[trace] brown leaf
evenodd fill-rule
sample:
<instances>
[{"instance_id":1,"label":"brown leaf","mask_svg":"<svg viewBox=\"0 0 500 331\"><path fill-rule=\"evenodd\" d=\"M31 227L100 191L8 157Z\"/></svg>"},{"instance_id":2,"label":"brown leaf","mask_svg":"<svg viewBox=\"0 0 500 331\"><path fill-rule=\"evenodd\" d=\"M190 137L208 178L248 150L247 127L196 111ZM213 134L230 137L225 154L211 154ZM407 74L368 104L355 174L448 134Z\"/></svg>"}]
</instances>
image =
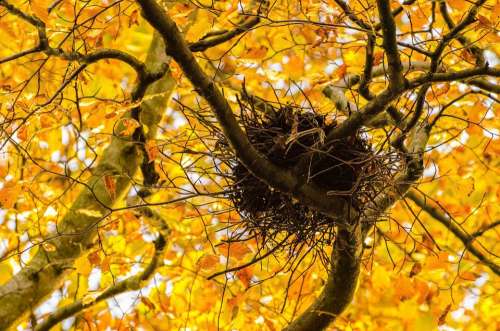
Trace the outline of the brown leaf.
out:
<instances>
[{"instance_id":1,"label":"brown leaf","mask_svg":"<svg viewBox=\"0 0 500 331\"><path fill-rule=\"evenodd\" d=\"M451 308L451 304L448 304L445 309L441 314L439 317L438 321L438 325L440 326L446 323L446 319L447 315L449 312Z\"/></svg>"},{"instance_id":2,"label":"brown leaf","mask_svg":"<svg viewBox=\"0 0 500 331\"><path fill-rule=\"evenodd\" d=\"M413 265L413 266L410 272L409 276L410 278L413 277L418 274L422 271L422 267L421 263L417 262Z\"/></svg>"},{"instance_id":3,"label":"brown leaf","mask_svg":"<svg viewBox=\"0 0 500 331\"><path fill-rule=\"evenodd\" d=\"M153 302L149 299L145 297L141 297L141 302L145 305L151 310L154 310L155 308L155 306Z\"/></svg>"},{"instance_id":4,"label":"brown leaf","mask_svg":"<svg viewBox=\"0 0 500 331\"><path fill-rule=\"evenodd\" d=\"M89 254L88 257L89 262L94 265L99 265L101 263L101 259L98 251L96 251L94 252Z\"/></svg>"}]
</instances>

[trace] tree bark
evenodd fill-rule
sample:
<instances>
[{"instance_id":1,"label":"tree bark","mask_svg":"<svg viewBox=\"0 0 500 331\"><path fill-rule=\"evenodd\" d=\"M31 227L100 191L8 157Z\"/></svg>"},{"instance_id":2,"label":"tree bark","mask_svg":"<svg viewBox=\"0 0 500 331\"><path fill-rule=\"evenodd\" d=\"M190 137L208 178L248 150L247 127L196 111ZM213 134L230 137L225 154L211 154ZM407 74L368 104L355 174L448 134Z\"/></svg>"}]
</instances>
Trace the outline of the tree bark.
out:
<instances>
[{"instance_id":1,"label":"tree bark","mask_svg":"<svg viewBox=\"0 0 500 331\"><path fill-rule=\"evenodd\" d=\"M118 137L113 137L110 144L104 152L97 167L92 170L92 176L58 226L59 233L47 241L57 249L49 252L40 248L30 262L8 282L0 287L0 330L5 330L19 320L31 309L35 307L49 294L56 289L66 273L71 270L74 260L92 246L97 233L97 225L104 217L108 215L116 202L121 200L130 187L130 181L140 166L143 155L137 146L136 142ZM169 73L148 87L146 94L162 94L143 102L141 106L141 122L149 128L146 138L154 137L166 103L175 87L175 82ZM166 63L168 59L164 52L164 43L155 33L146 62L148 69ZM104 176L113 176L116 181L116 193L113 197L107 192L104 181Z\"/></svg>"},{"instance_id":2,"label":"tree bark","mask_svg":"<svg viewBox=\"0 0 500 331\"><path fill-rule=\"evenodd\" d=\"M288 326L283 331L300 331L323 330L340 314L346 309L351 302L356 290L358 277L360 272L361 259L362 255L362 240L361 225L357 224L353 229L339 229L332 253L330 271L327 282L321 293L312 305Z\"/></svg>"}]
</instances>

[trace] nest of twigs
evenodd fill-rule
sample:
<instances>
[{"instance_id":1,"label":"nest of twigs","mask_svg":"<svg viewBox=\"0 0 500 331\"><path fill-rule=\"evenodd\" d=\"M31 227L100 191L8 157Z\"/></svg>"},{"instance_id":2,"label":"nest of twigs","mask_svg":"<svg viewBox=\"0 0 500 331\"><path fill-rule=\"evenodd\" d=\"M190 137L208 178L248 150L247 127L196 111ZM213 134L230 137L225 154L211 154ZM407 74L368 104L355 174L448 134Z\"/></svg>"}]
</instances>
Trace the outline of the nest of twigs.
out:
<instances>
[{"instance_id":1,"label":"nest of twigs","mask_svg":"<svg viewBox=\"0 0 500 331\"><path fill-rule=\"evenodd\" d=\"M375 152L370 145L366 134L357 133L342 139L326 144L324 139L337 125L335 120L329 120L324 116L292 106L264 107L250 100L244 103L240 102L241 108L240 122L253 146L275 164L288 169L294 169L300 164L306 167L300 172L306 180L327 191L329 195L341 197L348 200L357 214L362 215L370 204L391 180L395 169L394 154ZM218 145L229 166L233 181L229 196L241 217L241 224L247 235L257 238L260 243L288 247L289 253L305 247L321 247L325 244L331 244L335 235L335 220L302 204L288 195L273 189L250 173L247 169L235 156L225 140L222 137Z\"/></svg>"}]
</instances>

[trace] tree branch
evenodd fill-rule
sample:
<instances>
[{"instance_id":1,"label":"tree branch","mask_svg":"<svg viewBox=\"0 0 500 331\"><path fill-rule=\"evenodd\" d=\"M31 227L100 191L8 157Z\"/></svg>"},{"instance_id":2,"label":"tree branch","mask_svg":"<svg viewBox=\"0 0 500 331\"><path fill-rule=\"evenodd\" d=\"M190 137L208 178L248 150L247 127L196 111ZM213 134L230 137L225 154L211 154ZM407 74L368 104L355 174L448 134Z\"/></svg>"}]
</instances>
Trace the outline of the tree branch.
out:
<instances>
[{"instance_id":1,"label":"tree branch","mask_svg":"<svg viewBox=\"0 0 500 331\"><path fill-rule=\"evenodd\" d=\"M319 296L312 305L291 323L284 331L300 331L323 330L339 315L345 310L352 300L354 295L360 270L362 251L362 240L361 227L359 224L353 229L340 229L337 234L331 259L330 272L325 287Z\"/></svg>"},{"instance_id":2,"label":"tree branch","mask_svg":"<svg viewBox=\"0 0 500 331\"><path fill-rule=\"evenodd\" d=\"M252 16L247 18L244 22L233 29L228 31L225 31L219 34L213 35L208 35L204 37L200 40L196 42L189 44L189 49L193 52L202 52L210 48L218 45L230 40L235 37L248 31L254 27L258 24L260 20L260 16Z\"/></svg>"},{"instance_id":3,"label":"tree branch","mask_svg":"<svg viewBox=\"0 0 500 331\"><path fill-rule=\"evenodd\" d=\"M45 251L41 248L26 266L9 281L0 288L0 329L6 329L39 303L57 287L59 281L72 266L74 260L84 251L92 246L96 235L98 222L109 213L115 202L120 200L127 191L133 177L139 167L141 155L137 149L135 142L113 137L109 146L104 152L99 164L93 171L93 175L73 204L68 212L58 225L60 235L49 241L56 249L50 252ZM149 89L147 93L154 93L160 90L164 93L142 103L141 108L141 122L149 127L148 137L153 137L156 132L157 124L161 118L163 106L175 87L170 75L166 75ZM148 55L147 64L165 63L166 58L163 52L163 45L159 37L153 44ZM103 178L111 174L116 180L116 194L112 198L108 193ZM152 81L139 81L135 92L136 97L140 97ZM102 217L88 215L80 210L91 210Z\"/></svg>"},{"instance_id":4,"label":"tree branch","mask_svg":"<svg viewBox=\"0 0 500 331\"><path fill-rule=\"evenodd\" d=\"M274 188L291 195L308 205L342 222L346 218L342 215L348 215L349 206L344 199L336 197L327 197L327 192L297 177L290 171L277 166L268 160L254 148L239 125L228 102L213 81L203 71L197 62L175 23L154 0L137 0L142 9L142 15L162 36L167 46L166 51L180 66L197 91L210 105L221 127L224 134L238 158L252 174Z\"/></svg>"},{"instance_id":5,"label":"tree branch","mask_svg":"<svg viewBox=\"0 0 500 331\"><path fill-rule=\"evenodd\" d=\"M162 255L164 248L166 245L166 239L160 234L154 243L155 250L151 261L141 273L135 275L125 279L108 288L92 300L88 301L83 298L76 301L68 305L61 307L49 316L46 320L39 324L34 329L34 331L47 331L63 320L76 314L104 300L124 292L138 290L142 288L145 281L149 279L157 268L162 265Z\"/></svg>"},{"instance_id":6,"label":"tree branch","mask_svg":"<svg viewBox=\"0 0 500 331\"><path fill-rule=\"evenodd\" d=\"M377 7L378 7L380 23L382 27L383 37L383 46L386 52L388 63L388 72L390 85L389 86L390 89L395 91L404 89L405 81L403 74L403 68L399 54L396 33L396 26L393 15L391 11L389 0L377 0Z\"/></svg>"},{"instance_id":7,"label":"tree branch","mask_svg":"<svg viewBox=\"0 0 500 331\"><path fill-rule=\"evenodd\" d=\"M476 57L476 64L480 66L485 64L485 60L483 52L478 46L472 44L464 35L461 34L456 36L456 39L465 47L470 50L472 54ZM447 6L445 1L441 1L439 4L440 11L447 25L450 30L455 30L456 26L448 12ZM476 16L478 6L482 5L486 1L480 1L473 7L477 9L473 16Z\"/></svg>"},{"instance_id":8,"label":"tree branch","mask_svg":"<svg viewBox=\"0 0 500 331\"><path fill-rule=\"evenodd\" d=\"M475 237L468 234L457 225L453 221L450 217L437 208L430 205L426 199L421 197L415 190L411 190L406 196L414 202L418 206L432 217L443 225L448 229L464 244L465 248L483 264L492 270L495 274L500 275L500 266L491 260L473 245Z\"/></svg>"}]
</instances>

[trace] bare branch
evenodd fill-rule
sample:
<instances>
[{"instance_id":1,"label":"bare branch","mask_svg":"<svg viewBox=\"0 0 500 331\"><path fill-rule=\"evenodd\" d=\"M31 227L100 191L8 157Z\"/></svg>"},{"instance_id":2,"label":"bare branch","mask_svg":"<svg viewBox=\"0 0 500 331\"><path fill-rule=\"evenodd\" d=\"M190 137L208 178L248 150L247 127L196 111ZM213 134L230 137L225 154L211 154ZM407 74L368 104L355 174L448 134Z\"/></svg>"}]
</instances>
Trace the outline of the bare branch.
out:
<instances>
[{"instance_id":1,"label":"bare branch","mask_svg":"<svg viewBox=\"0 0 500 331\"><path fill-rule=\"evenodd\" d=\"M228 31L224 31L221 33L214 35L209 35L194 43L189 44L189 49L193 52L202 52L210 48L218 45L230 40L235 37L248 31L253 28L258 24L260 20L260 16L253 16L247 18L244 22L233 29Z\"/></svg>"},{"instance_id":2,"label":"bare branch","mask_svg":"<svg viewBox=\"0 0 500 331\"><path fill-rule=\"evenodd\" d=\"M421 197L418 193L412 190L405 195L432 217L447 228L463 243L467 250L479 260L483 264L492 270L495 274L500 275L500 266L491 260L478 249L474 245L474 241L475 237L468 234L457 225L453 221L450 217L437 208L430 205L426 199Z\"/></svg>"}]
</instances>

